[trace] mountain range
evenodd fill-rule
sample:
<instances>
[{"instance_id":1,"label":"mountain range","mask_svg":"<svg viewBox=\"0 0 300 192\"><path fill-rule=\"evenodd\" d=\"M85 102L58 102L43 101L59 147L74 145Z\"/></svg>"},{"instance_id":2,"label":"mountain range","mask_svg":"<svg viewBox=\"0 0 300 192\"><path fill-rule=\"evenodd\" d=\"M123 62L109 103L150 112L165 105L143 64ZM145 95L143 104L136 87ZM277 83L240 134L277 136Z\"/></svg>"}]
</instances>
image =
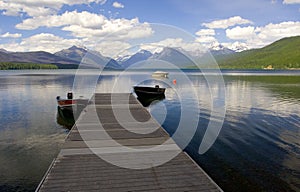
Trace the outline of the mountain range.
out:
<instances>
[{"instance_id":1,"label":"mountain range","mask_svg":"<svg viewBox=\"0 0 300 192\"><path fill-rule=\"evenodd\" d=\"M216 60L221 68L253 68L260 69L270 65L274 68L280 69L285 68L300 68L300 53L299 49L300 45L300 36L296 36L282 39L262 48L242 51L246 47L237 47L236 51L225 47L220 44L215 44L210 50L210 54L209 53L205 54L200 57L192 52L188 52L184 50L176 48L166 47L160 52L156 53L152 53L147 50L141 50L134 54L120 57L115 59L103 56L101 53L93 51L89 51L85 48L73 46L55 53L54 54L42 51L30 52L10 52L0 48L0 62L50 64L54 64L61 68L77 68L80 63L91 63L91 61L95 63L105 65L106 68L113 69L123 69L131 66L131 65L145 61L154 61L151 63L162 61L171 63L181 68L188 68L192 64L190 57L186 57L186 53L194 59L204 62L211 53Z\"/></svg>"},{"instance_id":2,"label":"mountain range","mask_svg":"<svg viewBox=\"0 0 300 192\"><path fill-rule=\"evenodd\" d=\"M300 36L296 36L294 37L289 37L281 39L271 44L259 49L254 49L243 51L239 53L230 54L218 56L214 56L221 68L238 69L260 69L264 68L275 69L300 69Z\"/></svg>"}]
</instances>

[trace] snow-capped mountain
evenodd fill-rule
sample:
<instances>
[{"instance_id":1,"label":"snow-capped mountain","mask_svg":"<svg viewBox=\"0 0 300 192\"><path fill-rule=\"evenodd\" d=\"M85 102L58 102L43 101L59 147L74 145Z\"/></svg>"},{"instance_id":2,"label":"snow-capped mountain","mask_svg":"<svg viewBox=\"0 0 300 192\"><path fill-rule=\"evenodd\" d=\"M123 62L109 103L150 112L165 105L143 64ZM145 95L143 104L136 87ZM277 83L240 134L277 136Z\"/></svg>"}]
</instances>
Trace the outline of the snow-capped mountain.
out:
<instances>
[{"instance_id":1,"label":"snow-capped mountain","mask_svg":"<svg viewBox=\"0 0 300 192\"><path fill-rule=\"evenodd\" d=\"M90 60L90 62L94 62L96 63L105 65L106 69L107 68L119 69L123 67L121 67L118 62L113 59L108 57L104 57L101 53L93 51L89 51L85 48L74 46L71 47L67 49L64 49L60 51L55 53L55 55L61 57L69 59L78 62L76 63L80 63L84 57L86 57L85 60Z\"/></svg>"},{"instance_id":2,"label":"snow-capped mountain","mask_svg":"<svg viewBox=\"0 0 300 192\"><path fill-rule=\"evenodd\" d=\"M236 52L241 52L249 49L249 47L244 43L239 42L235 42L229 46L227 47L230 49L235 51Z\"/></svg>"},{"instance_id":3,"label":"snow-capped mountain","mask_svg":"<svg viewBox=\"0 0 300 192\"><path fill-rule=\"evenodd\" d=\"M6 53L10 53L10 52L2 48L0 48L0 52Z\"/></svg>"},{"instance_id":4,"label":"snow-capped mountain","mask_svg":"<svg viewBox=\"0 0 300 192\"><path fill-rule=\"evenodd\" d=\"M133 64L137 63L141 61L147 60L148 58L152 56L152 53L149 51L145 50L141 50L136 53L130 56L128 54L127 56L118 58L117 60L122 67L126 68Z\"/></svg>"},{"instance_id":5,"label":"snow-capped mountain","mask_svg":"<svg viewBox=\"0 0 300 192\"><path fill-rule=\"evenodd\" d=\"M155 63L157 63L160 61L164 61L170 63L179 67L185 67L192 64L191 58L193 59L197 59L205 57L209 57L206 54L208 50L212 55L225 55L235 53L235 51L228 48L218 43L216 43L211 45L209 49L204 52L200 53L199 50L192 51L188 51L184 50L181 48L177 48L165 47L158 52L152 53L150 51L146 50L141 50L136 53L132 55L121 56L116 59L117 62L124 68L126 68L141 61L147 61L156 60ZM162 64L158 64L158 66L162 66L164 64L160 63Z\"/></svg>"},{"instance_id":6,"label":"snow-capped mountain","mask_svg":"<svg viewBox=\"0 0 300 192\"><path fill-rule=\"evenodd\" d=\"M209 46L209 51L210 51L212 55L223 55L235 53L235 51L231 49L226 47L223 45L219 43L214 43Z\"/></svg>"},{"instance_id":7,"label":"snow-capped mountain","mask_svg":"<svg viewBox=\"0 0 300 192\"><path fill-rule=\"evenodd\" d=\"M190 57L191 55L185 51L181 49L175 48L165 47L161 52L153 54L149 59L153 59L154 60L167 62L178 67L186 67L186 66L191 64L192 61L191 61Z\"/></svg>"},{"instance_id":8,"label":"snow-capped mountain","mask_svg":"<svg viewBox=\"0 0 300 192\"><path fill-rule=\"evenodd\" d=\"M123 56L123 55L118 56L115 60L121 64L122 63L129 59L131 56L132 58L133 53L132 55L127 55Z\"/></svg>"}]
</instances>

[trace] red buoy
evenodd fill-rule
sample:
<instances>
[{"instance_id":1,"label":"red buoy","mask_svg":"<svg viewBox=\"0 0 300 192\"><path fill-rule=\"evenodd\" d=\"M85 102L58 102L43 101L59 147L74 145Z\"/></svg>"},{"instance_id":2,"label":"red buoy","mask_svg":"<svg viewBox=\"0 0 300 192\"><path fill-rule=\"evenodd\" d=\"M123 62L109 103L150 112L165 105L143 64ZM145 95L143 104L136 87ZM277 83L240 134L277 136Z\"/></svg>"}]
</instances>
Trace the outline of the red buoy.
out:
<instances>
[{"instance_id":1,"label":"red buoy","mask_svg":"<svg viewBox=\"0 0 300 192\"><path fill-rule=\"evenodd\" d=\"M176 85L177 82L175 78L173 81L174 86L175 85Z\"/></svg>"}]
</instances>

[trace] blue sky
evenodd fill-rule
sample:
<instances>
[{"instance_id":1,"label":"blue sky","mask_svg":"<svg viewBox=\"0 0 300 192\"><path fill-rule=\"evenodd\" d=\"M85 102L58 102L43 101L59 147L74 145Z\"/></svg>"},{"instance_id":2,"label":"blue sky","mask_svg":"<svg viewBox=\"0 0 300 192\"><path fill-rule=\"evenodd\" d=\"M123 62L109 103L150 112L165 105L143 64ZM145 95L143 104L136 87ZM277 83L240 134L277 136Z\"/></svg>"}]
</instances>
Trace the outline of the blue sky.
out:
<instances>
[{"instance_id":1,"label":"blue sky","mask_svg":"<svg viewBox=\"0 0 300 192\"><path fill-rule=\"evenodd\" d=\"M128 48L131 40L146 38L154 34L152 23L172 25L194 36L193 46L185 44L177 38L177 40L163 36L167 39L159 42L168 47L170 43L175 46L185 46L190 48L199 44L207 47L219 44L235 49L239 47L252 48L262 47L281 38L286 37L300 35L300 0L182 0L69 0L0 0L0 47L10 51L34 51L41 50L55 52L73 45L92 47L110 57L112 52L116 52ZM107 36L111 37L97 45L95 44L98 40ZM173 33L171 29L168 33Z\"/></svg>"}]
</instances>

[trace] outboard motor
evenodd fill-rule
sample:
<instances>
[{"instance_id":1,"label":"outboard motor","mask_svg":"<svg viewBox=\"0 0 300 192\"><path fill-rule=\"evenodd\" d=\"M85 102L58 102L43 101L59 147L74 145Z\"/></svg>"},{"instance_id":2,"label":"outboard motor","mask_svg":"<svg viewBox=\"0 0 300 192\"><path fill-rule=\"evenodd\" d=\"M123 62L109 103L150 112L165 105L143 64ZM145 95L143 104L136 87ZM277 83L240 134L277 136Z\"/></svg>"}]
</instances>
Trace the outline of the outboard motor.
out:
<instances>
[{"instance_id":1,"label":"outboard motor","mask_svg":"<svg viewBox=\"0 0 300 192\"><path fill-rule=\"evenodd\" d=\"M72 92L68 92L67 95L67 99L73 99L73 93Z\"/></svg>"}]
</instances>

